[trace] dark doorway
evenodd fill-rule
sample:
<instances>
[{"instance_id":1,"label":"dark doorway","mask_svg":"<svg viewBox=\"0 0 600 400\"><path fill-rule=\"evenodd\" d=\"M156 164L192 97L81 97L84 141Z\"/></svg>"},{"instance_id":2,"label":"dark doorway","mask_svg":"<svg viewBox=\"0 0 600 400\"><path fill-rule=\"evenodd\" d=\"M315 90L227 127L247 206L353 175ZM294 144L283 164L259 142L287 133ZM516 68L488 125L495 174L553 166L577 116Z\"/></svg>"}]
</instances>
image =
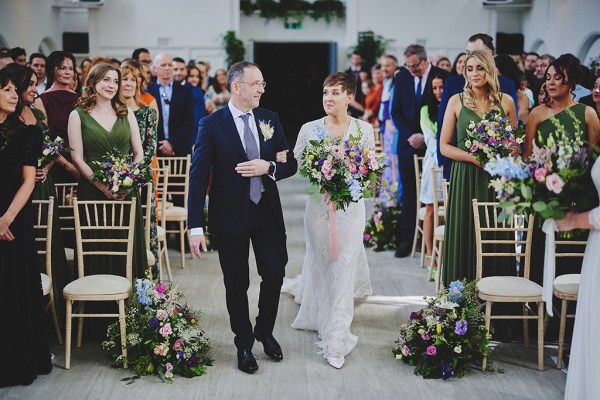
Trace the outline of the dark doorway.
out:
<instances>
[{"instance_id":1,"label":"dark doorway","mask_svg":"<svg viewBox=\"0 0 600 400\"><path fill-rule=\"evenodd\" d=\"M336 72L337 65L336 60L337 54L336 43L284 43L254 42L254 62L259 65L265 79L268 83L265 93L261 100L261 106L274 111L279 114L289 145L293 148L300 128L304 123L318 118L324 115L322 104L322 83L329 74Z\"/></svg>"}]
</instances>

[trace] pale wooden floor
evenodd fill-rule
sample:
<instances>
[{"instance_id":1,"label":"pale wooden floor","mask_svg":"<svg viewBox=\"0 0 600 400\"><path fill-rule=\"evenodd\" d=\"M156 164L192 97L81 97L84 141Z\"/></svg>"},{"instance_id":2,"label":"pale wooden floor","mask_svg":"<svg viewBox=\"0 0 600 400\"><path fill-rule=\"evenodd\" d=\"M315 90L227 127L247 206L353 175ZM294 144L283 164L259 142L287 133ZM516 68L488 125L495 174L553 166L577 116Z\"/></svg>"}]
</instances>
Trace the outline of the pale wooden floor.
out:
<instances>
[{"instance_id":1,"label":"pale wooden floor","mask_svg":"<svg viewBox=\"0 0 600 400\"><path fill-rule=\"evenodd\" d=\"M132 374L124 370L111 368L108 356L94 343L85 343L81 349L73 349L71 370L64 370L63 347L55 345L51 349L56 355L54 371L49 375L39 377L31 386L0 389L0 399L191 399L433 399L450 398L473 399L562 399L567 376L555 369L550 357L556 353L554 348L546 347L545 372L537 372L535 342L528 350L520 343L498 344L495 354L496 366L506 369L504 374L491 374L474 371L465 378L447 381L423 379L414 375L412 368L393 358L391 350L399 325L408 319L409 312L419 309L423 295L433 295L433 284L425 281L425 270L418 267L418 259L395 259L392 252L374 253L369 250L368 255L374 296L357 305L352 330L360 338L357 347L347 358L345 366L339 371L331 367L317 354L316 333L290 329L298 307L288 295L281 295L279 314L274 334L284 349L285 360L277 364L266 357L260 344L255 345L254 352L259 358L259 371L251 376L237 370L235 349L226 311L222 278L216 253L207 254L203 261L189 261L185 270L179 269L179 253L171 251L175 283L186 295L186 301L203 310L203 324L213 344L212 356L216 361L205 376L193 379L177 378L173 385L162 384L156 377L144 377L129 386L119 380ZM288 249L290 257L286 275L294 276L300 272L304 254L303 210L305 200L304 183L298 176L279 183L288 231ZM250 291L251 315L255 316L259 281L253 265Z\"/></svg>"}]
</instances>

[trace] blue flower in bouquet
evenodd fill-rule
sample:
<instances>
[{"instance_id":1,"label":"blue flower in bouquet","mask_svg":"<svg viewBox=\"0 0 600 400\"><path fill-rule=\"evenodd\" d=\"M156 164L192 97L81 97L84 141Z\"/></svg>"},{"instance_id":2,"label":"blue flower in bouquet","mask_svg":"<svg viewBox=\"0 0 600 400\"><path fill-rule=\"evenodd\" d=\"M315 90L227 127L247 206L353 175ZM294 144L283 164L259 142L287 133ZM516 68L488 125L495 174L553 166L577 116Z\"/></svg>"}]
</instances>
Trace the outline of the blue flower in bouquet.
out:
<instances>
[{"instance_id":1,"label":"blue flower in bouquet","mask_svg":"<svg viewBox=\"0 0 600 400\"><path fill-rule=\"evenodd\" d=\"M528 165L519 158L515 158L514 156L510 156L503 158L499 155L496 155L496 159L492 160L485 164L484 170L492 176L503 176L512 179L526 179L530 177L531 173Z\"/></svg>"},{"instance_id":2,"label":"blue flower in bouquet","mask_svg":"<svg viewBox=\"0 0 600 400\"><path fill-rule=\"evenodd\" d=\"M459 281L458 280L450 283L449 288L449 292L448 296L449 300L456 303L460 300L461 294L464 289L464 288L463 284Z\"/></svg>"},{"instance_id":3,"label":"blue flower in bouquet","mask_svg":"<svg viewBox=\"0 0 600 400\"><path fill-rule=\"evenodd\" d=\"M159 320L157 318L153 317L154 318L151 318L149 322L149 326L153 328L157 328L159 325Z\"/></svg>"},{"instance_id":4,"label":"blue flower in bouquet","mask_svg":"<svg viewBox=\"0 0 600 400\"><path fill-rule=\"evenodd\" d=\"M445 380L446 380L454 376L454 374L450 367L451 366L447 363L442 363L441 365L442 379Z\"/></svg>"},{"instance_id":5,"label":"blue flower in bouquet","mask_svg":"<svg viewBox=\"0 0 600 400\"><path fill-rule=\"evenodd\" d=\"M457 321L455 326L455 330L454 332L458 335L463 336L466 334L468 326L468 322L465 320L460 320L458 321Z\"/></svg>"},{"instance_id":6,"label":"blue flower in bouquet","mask_svg":"<svg viewBox=\"0 0 600 400\"><path fill-rule=\"evenodd\" d=\"M152 287L152 282L147 279L136 279L136 290L138 302L143 305L151 305L153 300L149 297L149 293Z\"/></svg>"},{"instance_id":7,"label":"blue flower in bouquet","mask_svg":"<svg viewBox=\"0 0 600 400\"><path fill-rule=\"evenodd\" d=\"M350 192L351 197L353 201L357 201L361 199L363 194L362 188L359 182L355 179L351 179L348 183L348 185Z\"/></svg>"}]
</instances>

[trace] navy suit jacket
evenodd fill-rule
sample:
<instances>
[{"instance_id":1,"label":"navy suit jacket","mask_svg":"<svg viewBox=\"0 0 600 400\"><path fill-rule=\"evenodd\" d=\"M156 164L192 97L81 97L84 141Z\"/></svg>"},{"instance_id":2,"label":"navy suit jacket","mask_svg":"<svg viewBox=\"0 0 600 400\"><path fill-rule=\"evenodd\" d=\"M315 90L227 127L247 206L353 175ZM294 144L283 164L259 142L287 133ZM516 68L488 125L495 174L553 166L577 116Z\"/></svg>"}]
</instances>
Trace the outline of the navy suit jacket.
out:
<instances>
[{"instance_id":1,"label":"navy suit jacket","mask_svg":"<svg viewBox=\"0 0 600 400\"><path fill-rule=\"evenodd\" d=\"M438 115L437 134L437 149L438 165L443 168L443 174L445 179L449 180L452 163L452 160L442 155L440 151L440 140L443 120L449 99L455 94L464 92L465 79L463 75L459 75L446 79L443 92ZM499 75L500 91L509 95L513 98L515 105L517 116L518 114L518 101L515 86L513 81ZM456 145L457 143L457 135L455 130L451 144Z\"/></svg>"},{"instance_id":2,"label":"navy suit jacket","mask_svg":"<svg viewBox=\"0 0 600 400\"><path fill-rule=\"evenodd\" d=\"M194 123L194 98L191 89L174 81L173 83L173 90L169 110L169 141L173 147L176 156L184 156L191 153L191 149L195 138ZM159 88L159 83L155 82L148 86L148 92L156 98L159 110L158 137L159 141L165 140L164 133L164 127L162 117L162 103Z\"/></svg>"},{"instance_id":3,"label":"navy suit jacket","mask_svg":"<svg viewBox=\"0 0 600 400\"><path fill-rule=\"evenodd\" d=\"M248 161L241 139L229 108L227 106L200 120L190 174L190 183L188 203L189 215L189 228L205 227L203 213L209 180L212 175L208 212L208 223L211 233L219 235L240 236L249 233L250 221L250 178L243 177L235 171L236 164ZM289 149L278 115L274 112L256 107L253 112L258 127L261 120L270 124L275 129L272 137L265 141L259 128L260 158L269 161L275 161L276 152ZM262 181L265 191L261 194L267 199L282 230L285 231L282 209L276 182L267 175L262 175ZM286 163L276 163L275 180L283 179L295 174L297 170L297 162L290 150Z\"/></svg>"},{"instance_id":4,"label":"navy suit jacket","mask_svg":"<svg viewBox=\"0 0 600 400\"><path fill-rule=\"evenodd\" d=\"M414 154L420 153L424 153L424 149L414 149L408 142L408 138L415 133L422 133L420 122L420 111L422 106L427 104L428 96L431 91L431 82L435 74L444 70L432 65L419 103L417 101L415 90L414 77L406 68L397 73L394 84L394 92L392 102L391 116L395 126L398 130L398 141L397 152L399 161L401 168L412 165Z\"/></svg>"}]
</instances>

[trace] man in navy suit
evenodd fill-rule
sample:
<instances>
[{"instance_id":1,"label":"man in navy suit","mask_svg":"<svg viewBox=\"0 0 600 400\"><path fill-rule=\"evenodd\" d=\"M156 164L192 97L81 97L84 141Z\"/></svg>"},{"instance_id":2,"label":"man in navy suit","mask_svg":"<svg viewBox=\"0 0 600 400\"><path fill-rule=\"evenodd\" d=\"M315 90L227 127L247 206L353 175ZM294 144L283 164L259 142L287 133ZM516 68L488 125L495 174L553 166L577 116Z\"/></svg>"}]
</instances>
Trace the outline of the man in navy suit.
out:
<instances>
[{"instance_id":1,"label":"man in navy suit","mask_svg":"<svg viewBox=\"0 0 600 400\"><path fill-rule=\"evenodd\" d=\"M190 175L189 222L191 229L191 246L195 255L201 258L200 246L206 253L203 212L209 179L212 175L208 213L208 225L215 238L226 291L226 300L238 358L238 368L247 373L254 373L259 368L251 351L255 338L263 343L265 353L277 361L283 359L281 348L272 334L278 308L278 303L287 261L286 236L282 210L276 181L294 175L297 169L297 162L291 153L285 162L276 162L277 154L287 154L289 148L277 113L257 107L266 84L258 65L243 61L232 65L227 74L227 87L231 95L229 105L200 120ZM247 293L249 286L249 246L252 241L258 272L262 279L258 305L259 311L253 331L249 316Z\"/></svg>"},{"instance_id":2,"label":"man in navy suit","mask_svg":"<svg viewBox=\"0 0 600 400\"><path fill-rule=\"evenodd\" d=\"M420 109L427 102L434 73L443 73L441 69L428 62L425 47L414 44L406 48L404 55L406 69L401 70L396 76L391 109L391 117L398 131L397 153L402 187L402 206L401 223L399 223L398 240L395 256L400 258L405 257L410 253L414 234L417 209L414 158L415 154L424 155L424 139L420 125Z\"/></svg>"},{"instance_id":3,"label":"man in navy suit","mask_svg":"<svg viewBox=\"0 0 600 400\"><path fill-rule=\"evenodd\" d=\"M450 173L452 164L452 160L443 156L440 151L440 139L443 120L449 99L455 94L464 92L465 80L464 75L459 75L445 80L444 88L440 105L438 116L437 141L437 149L438 165L443 168L443 174L445 179L450 180ZM493 57L495 50L492 37L483 33L479 33L469 37L466 47L466 51L467 55L476 50L481 50L488 51ZM499 75L500 91L511 96L514 100L517 116L518 114L518 103L515 85L513 81ZM452 140L452 145L456 145L456 130Z\"/></svg>"},{"instance_id":4,"label":"man in navy suit","mask_svg":"<svg viewBox=\"0 0 600 400\"><path fill-rule=\"evenodd\" d=\"M195 136L194 127L194 99L191 89L174 82L173 65L171 57L165 53L160 53L154 59L152 67L157 77L157 81L148 86L148 92L157 99L160 115L158 127L158 145L157 152L159 156L183 156L190 154Z\"/></svg>"}]
</instances>

